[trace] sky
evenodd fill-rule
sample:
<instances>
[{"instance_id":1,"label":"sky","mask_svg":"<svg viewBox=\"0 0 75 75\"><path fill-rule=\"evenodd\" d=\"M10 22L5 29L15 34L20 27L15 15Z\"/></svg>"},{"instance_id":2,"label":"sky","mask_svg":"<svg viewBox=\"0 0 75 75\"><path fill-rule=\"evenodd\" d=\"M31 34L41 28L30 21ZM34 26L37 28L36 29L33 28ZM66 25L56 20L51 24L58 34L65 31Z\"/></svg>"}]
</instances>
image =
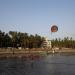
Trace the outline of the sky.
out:
<instances>
[{"instance_id":1,"label":"sky","mask_svg":"<svg viewBox=\"0 0 75 75\"><path fill-rule=\"evenodd\" d=\"M67 37L73 37L75 40L75 0L0 0L0 30L7 33L10 31L24 32L35 35L36 34L46 37L50 38L48 39L57 38L61 38L69 36ZM50 30L52 25L57 25L58 27L58 31L54 33L51 34L51 30Z\"/></svg>"}]
</instances>

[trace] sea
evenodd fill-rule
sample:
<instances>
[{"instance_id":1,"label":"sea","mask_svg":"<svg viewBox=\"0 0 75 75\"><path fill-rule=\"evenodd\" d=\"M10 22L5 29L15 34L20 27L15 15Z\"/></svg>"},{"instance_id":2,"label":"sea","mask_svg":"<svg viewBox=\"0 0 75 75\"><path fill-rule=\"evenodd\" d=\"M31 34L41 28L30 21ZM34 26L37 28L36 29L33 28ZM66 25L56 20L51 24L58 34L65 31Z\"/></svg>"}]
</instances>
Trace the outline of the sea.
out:
<instances>
[{"instance_id":1,"label":"sea","mask_svg":"<svg viewBox=\"0 0 75 75\"><path fill-rule=\"evenodd\" d=\"M50 55L40 56L38 57L33 59L27 58L6 58L0 59L0 75L75 75L75 55L67 55L53 54L48 54Z\"/></svg>"}]
</instances>

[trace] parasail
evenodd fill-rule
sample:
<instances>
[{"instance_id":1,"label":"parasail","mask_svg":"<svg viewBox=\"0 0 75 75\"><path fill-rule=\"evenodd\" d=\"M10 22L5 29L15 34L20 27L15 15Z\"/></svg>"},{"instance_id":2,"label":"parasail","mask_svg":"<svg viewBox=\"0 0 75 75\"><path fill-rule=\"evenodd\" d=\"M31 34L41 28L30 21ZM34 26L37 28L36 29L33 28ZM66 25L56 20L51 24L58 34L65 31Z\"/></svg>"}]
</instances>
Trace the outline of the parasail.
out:
<instances>
[{"instance_id":1,"label":"parasail","mask_svg":"<svg viewBox=\"0 0 75 75\"><path fill-rule=\"evenodd\" d=\"M57 32L58 31L58 27L55 25L54 24L51 28L51 32Z\"/></svg>"}]
</instances>

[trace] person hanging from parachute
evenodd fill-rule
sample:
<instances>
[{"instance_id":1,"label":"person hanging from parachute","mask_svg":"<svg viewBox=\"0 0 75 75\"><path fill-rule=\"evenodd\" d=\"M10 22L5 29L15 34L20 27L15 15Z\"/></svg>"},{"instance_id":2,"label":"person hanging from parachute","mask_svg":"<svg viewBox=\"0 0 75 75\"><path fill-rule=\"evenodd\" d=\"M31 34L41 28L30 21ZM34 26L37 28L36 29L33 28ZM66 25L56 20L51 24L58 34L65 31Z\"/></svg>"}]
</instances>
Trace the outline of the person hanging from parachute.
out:
<instances>
[{"instance_id":1,"label":"person hanging from parachute","mask_svg":"<svg viewBox=\"0 0 75 75\"><path fill-rule=\"evenodd\" d=\"M51 34L57 32L58 30L58 26L56 25L52 25L51 28ZM54 54L55 53L55 49L52 45L52 53Z\"/></svg>"}]
</instances>

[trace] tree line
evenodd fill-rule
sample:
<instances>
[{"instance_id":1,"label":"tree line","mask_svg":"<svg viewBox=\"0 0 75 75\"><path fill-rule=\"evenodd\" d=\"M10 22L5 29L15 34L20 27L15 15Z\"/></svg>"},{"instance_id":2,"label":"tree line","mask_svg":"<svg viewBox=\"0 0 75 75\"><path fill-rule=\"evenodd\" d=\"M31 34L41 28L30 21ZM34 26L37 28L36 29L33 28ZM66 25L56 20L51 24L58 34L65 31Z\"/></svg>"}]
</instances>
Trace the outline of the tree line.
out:
<instances>
[{"instance_id":1,"label":"tree line","mask_svg":"<svg viewBox=\"0 0 75 75\"><path fill-rule=\"evenodd\" d=\"M30 35L27 33L18 32L14 31L9 31L8 33L2 32L0 29L0 48L4 48L11 47L16 48L20 47L25 48L40 48L42 43L45 39L45 38L40 36L40 35L37 34L33 35L32 34ZM66 37L63 39L59 39L61 38L57 39L57 38L53 40L51 40L52 46L52 47L56 47L63 48L61 47L70 48L75 48L75 40L71 39L73 38L71 37L72 38Z\"/></svg>"},{"instance_id":2,"label":"tree line","mask_svg":"<svg viewBox=\"0 0 75 75\"><path fill-rule=\"evenodd\" d=\"M75 48L75 39L74 41L72 37L68 38L70 37L64 37L64 39L59 39L61 38L57 39L57 38L54 40L52 40L52 47L56 47L63 48L61 47L70 48Z\"/></svg>"},{"instance_id":3,"label":"tree line","mask_svg":"<svg viewBox=\"0 0 75 75\"><path fill-rule=\"evenodd\" d=\"M0 29L0 48L4 48L5 46L5 48L10 47L19 48L17 47L28 48L37 48L41 47L42 41L43 43L44 38L42 37L37 34L34 35L30 35L27 33L18 32L14 31L9 31L8 33L2 32Z\"/></svg>"}]
</instances>

